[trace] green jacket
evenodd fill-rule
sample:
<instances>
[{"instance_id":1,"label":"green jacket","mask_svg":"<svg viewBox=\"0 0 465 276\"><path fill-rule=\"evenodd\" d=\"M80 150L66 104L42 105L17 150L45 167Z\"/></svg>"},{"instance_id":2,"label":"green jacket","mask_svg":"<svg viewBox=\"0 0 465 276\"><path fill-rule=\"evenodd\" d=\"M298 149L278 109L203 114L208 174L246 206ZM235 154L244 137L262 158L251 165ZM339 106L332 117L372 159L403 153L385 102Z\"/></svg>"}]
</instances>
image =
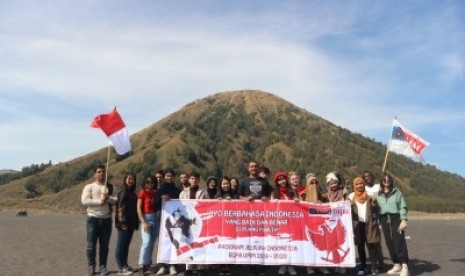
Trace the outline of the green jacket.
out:
<instances>
[{"instance_id":1,"label":"green jacket","mask_svg":"<svg viewBox=\"0 0 465 276\"><path fill-rule=\"evenodd\" d=\"M408 210L405 200L400 190L394 188L387 194L380 192L377 198L378 203L379 207L379 215L388 214L400 214L400 220L407 220L408 218L407 214Z\"/></svg>"}]
</instances>

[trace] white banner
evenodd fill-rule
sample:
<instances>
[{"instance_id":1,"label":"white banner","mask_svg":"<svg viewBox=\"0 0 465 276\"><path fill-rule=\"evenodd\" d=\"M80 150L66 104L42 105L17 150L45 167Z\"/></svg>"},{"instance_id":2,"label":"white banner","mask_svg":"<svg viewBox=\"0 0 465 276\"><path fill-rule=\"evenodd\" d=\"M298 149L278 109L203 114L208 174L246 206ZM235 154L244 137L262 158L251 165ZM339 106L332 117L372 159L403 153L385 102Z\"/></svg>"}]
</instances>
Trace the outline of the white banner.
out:
<instances>
[{"instance_id":1,"label":"white banner","mask_svg":"<svg viewBox=\"0 0 465 276\"><path fill-rule=\"evenodd\" d=\"M161 263L224 264L245 264L323 266L332 266L355 267L355 255L350 203L346 201L336 203L316 204L304 202L296 203L292 201L273 201L267 202L257 201L251 202L240 200L170 200L163 203L161 220L157 262Z\"/></svg>"}]
</instances>

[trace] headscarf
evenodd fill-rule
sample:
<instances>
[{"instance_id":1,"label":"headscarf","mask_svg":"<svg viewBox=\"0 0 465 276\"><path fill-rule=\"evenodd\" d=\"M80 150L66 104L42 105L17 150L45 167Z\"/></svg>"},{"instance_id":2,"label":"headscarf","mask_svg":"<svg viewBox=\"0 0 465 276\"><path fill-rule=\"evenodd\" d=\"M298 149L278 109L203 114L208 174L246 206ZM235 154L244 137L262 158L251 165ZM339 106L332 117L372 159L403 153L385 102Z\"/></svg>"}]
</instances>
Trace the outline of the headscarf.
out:
<instances>
[{"instance_id":1,"label":"headscarf","mask_svg":"<svg viewBox=\"0 0 465 276\"><path fill-rule=\"evenodd\" d=\"M315 180L318 182L318 180L314 174L313 173L309 173L306 177L306 196L305 200L308 202L318 202L319 198L320 189L319 188L319 184L317 183L315 184L311 184L311 181Z\"/></svg>"},{"instance_id":2,"label":"headscarf","mask_svg":"<svg viewBox=\"0 0 465 276\"><path fill-rule=\"evenodd\" d=\"M339 173L334 171L335 172L331 172L326 175L326 181L328 185L328 193L327 191L329 202L334 202L344 200L344 194L343 181L342 177ZM329 183L333 181L337 181L337 189L338 190L334 191L329 188Z\"/></svg>"},{"instance_id":3,"label":"headscarf","mask_svg":"<svg viewBox=\"0 0 465 276\"><path fill-rule=\"evenodd\" d=\"M358 191L356 188L356 184L363 183L364 183L364 179L360 177L356 177L353 181L354 197L355 200L360 203L365 203L365 202L367 199L367 194L365 189L364 187L363 191Z\"/></svg>"}]
</instances>

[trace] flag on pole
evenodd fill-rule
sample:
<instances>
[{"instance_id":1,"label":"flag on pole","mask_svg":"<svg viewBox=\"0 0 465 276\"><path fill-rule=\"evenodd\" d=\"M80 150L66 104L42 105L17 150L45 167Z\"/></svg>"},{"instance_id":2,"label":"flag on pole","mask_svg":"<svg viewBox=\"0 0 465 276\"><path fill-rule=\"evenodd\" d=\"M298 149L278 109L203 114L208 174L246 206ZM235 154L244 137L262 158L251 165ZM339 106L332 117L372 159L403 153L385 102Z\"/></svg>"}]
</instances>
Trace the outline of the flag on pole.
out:
<instances>
[{"instance_id":1,"label":"flag on pole","mask_svg":"<svg viewBox=\"0 0 465 276\"><path fill-rule=\"evenodd\" d=\"M125 125L121 117L117 111L116 107L109 113L105 114L101 114L94 118L90 126L96 128L100 128L107 136L109 140L114 147L116 152L120 155L124 155L131 150L131 147L128 133Z\"/></svg>"},{"instance_id":2,"label":"flag on pole","mask_svg":"<svg viewBox=\"0 0 465 276\"><path fill-rule=\"evenodd\" d=\"M417 157L423 162L421 155L422 152L430 143L407 129L400 124L395 118L393 121L391 139L387 150L410 157Z\"/></svg>"}]
</instances>

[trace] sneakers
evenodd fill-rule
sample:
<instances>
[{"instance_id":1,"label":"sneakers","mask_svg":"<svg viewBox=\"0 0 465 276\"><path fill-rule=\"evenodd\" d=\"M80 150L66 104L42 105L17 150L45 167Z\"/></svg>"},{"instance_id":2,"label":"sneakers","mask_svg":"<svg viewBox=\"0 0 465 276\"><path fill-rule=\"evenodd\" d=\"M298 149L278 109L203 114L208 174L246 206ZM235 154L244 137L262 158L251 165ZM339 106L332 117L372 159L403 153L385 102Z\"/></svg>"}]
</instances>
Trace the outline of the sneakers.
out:
<instances>
[{"instance_id":1,"label":"sneakers","mask_svg":"<svg viewBox=\"0 0 465 276\"><path fill-rule=\"evenodd\" d=\"M387 271L387 274L391 275L395 274L399 274L400 273L402 268L400 264L396 263L391 269Z\"/></svg>"},{"instance_id":2,"label":"sneakers","mask_svg":"<svg viewBox=\"0 0 465 276\"><path fill-rule=\"evenodd\" d=\"M326 275L331 273L328 269L323 267L324 268L321 268L319 269L321 273Z\"/></svg>"},{"instance_id":3,"label":"sneakers","mask_svg":"<svg viewBox=\"0 0 465 276\"><path fill-rule=\"evenodd\" d=\"M89 266L88 267L87 274L85 275L89 276L92 276L95 272L95 266L93 265Z\"/></svg>"},{"instance_id":4,"label":"sneakers","mask_svg":"<svg viewBox=\"0 0 465 276\"><path fill-rule=\"evenodd\" d=\"M109 273L105 265L101 265L100 268L100 272L101 276L104 276L109 274Z\"/></svg>"},{"instance_id":5,"label":"sneakers","mask_svg":"<svg viewBox=\"0 0 465 276\"><path fill-rule=\"evenodd\" d=\"M144 265L140 267L139 270L139 275L142 276L150 273L150 267L148 265Z\"/></svg>"},{"instance_id":6,"label":"sneakers","mask_svg":"<svg viewBox=\"0 0 465 276\"><path fill-rule=\"evenodd\" d=\"M311 267L307 267L306 266L307 274L311 275L309 274L314 274L315 272L313 268Z\"/></svg>"},{"instance_id":7,"label":"sneakers","mask_svg":"<svg viewBox=\"0 0 465 276\"><path fill-rule=\"evenodd\" d=\"M173 265L169 267L170 275L176 275L177 273L177 269L176 271L175 265L174 267Z\"/></svg>"},{"instance_id":8,"label":"sneakers","mask_svg":"<svg viewBox=\"0 0 465 276\"><path fill-rule=\"evenodd\" d=\"M408 265L406 264L402 264L400 274L400 276L410 276L409 270L408 269Z\"/></svg>"},{"instance_id":9,"label":"sneakers","mask_svg":"<svg viewBox=\"0 0 465 276\"><path fill-rule=\"evenodd\" d=\"M286 267L287 266L283 265L281 266L280 267L278 273L278 274L283 275L284 275L286 271Z\"/></svg>"},{"instance_id":10,"label":"sneakers","mask_svg":"<svg viewBox=\"0 0 465 276\"><path fill-rule=\"evenodd\" d=\"M345 274L346 274L346 269L344 267L340 267L342 268L339 268L338 273L342 275Z\"/></svg>"},{"instance_id":11,"label":"sneakers","mask_svg":"<svg viewBox=\"0 0 465 276\"><path fill-rule=\"evenodd\" d=\"M292 266L287 266L287 270L290 275L296 275L297 273L294 267Z\"/></svg>"},{"instance_id":12,"label":"sneakers","mask_svg":"<svg viewBox=\"0 0 465 276\"><path fill-rule=\"evenodd\" d=\"M166 273L166 268L163 266L161 266L157 272L156 274L158 275L162 275Z\"/></svg>"},{"instance_id":13,"label":"sneakers","mask_svg":"<svg viewBox=\"0 0 465 276\"><path fill-rule=\"evenodd\" d=\"M117 275L130 275L134 272L133 271L129 271L128 267L124 267L119 269L118 268Z\"/></svg>"},{"instance_id":14,"label":"sneakers","mask_svg":"<svg viewBox=\"0 0 465 276\"><path fill-rule=\"evenodd\" d=\"M378 267L375 265L376 266L372 266L371 273L371 275L378 275L379 273Z\"/></svg>"}]
</instances>

